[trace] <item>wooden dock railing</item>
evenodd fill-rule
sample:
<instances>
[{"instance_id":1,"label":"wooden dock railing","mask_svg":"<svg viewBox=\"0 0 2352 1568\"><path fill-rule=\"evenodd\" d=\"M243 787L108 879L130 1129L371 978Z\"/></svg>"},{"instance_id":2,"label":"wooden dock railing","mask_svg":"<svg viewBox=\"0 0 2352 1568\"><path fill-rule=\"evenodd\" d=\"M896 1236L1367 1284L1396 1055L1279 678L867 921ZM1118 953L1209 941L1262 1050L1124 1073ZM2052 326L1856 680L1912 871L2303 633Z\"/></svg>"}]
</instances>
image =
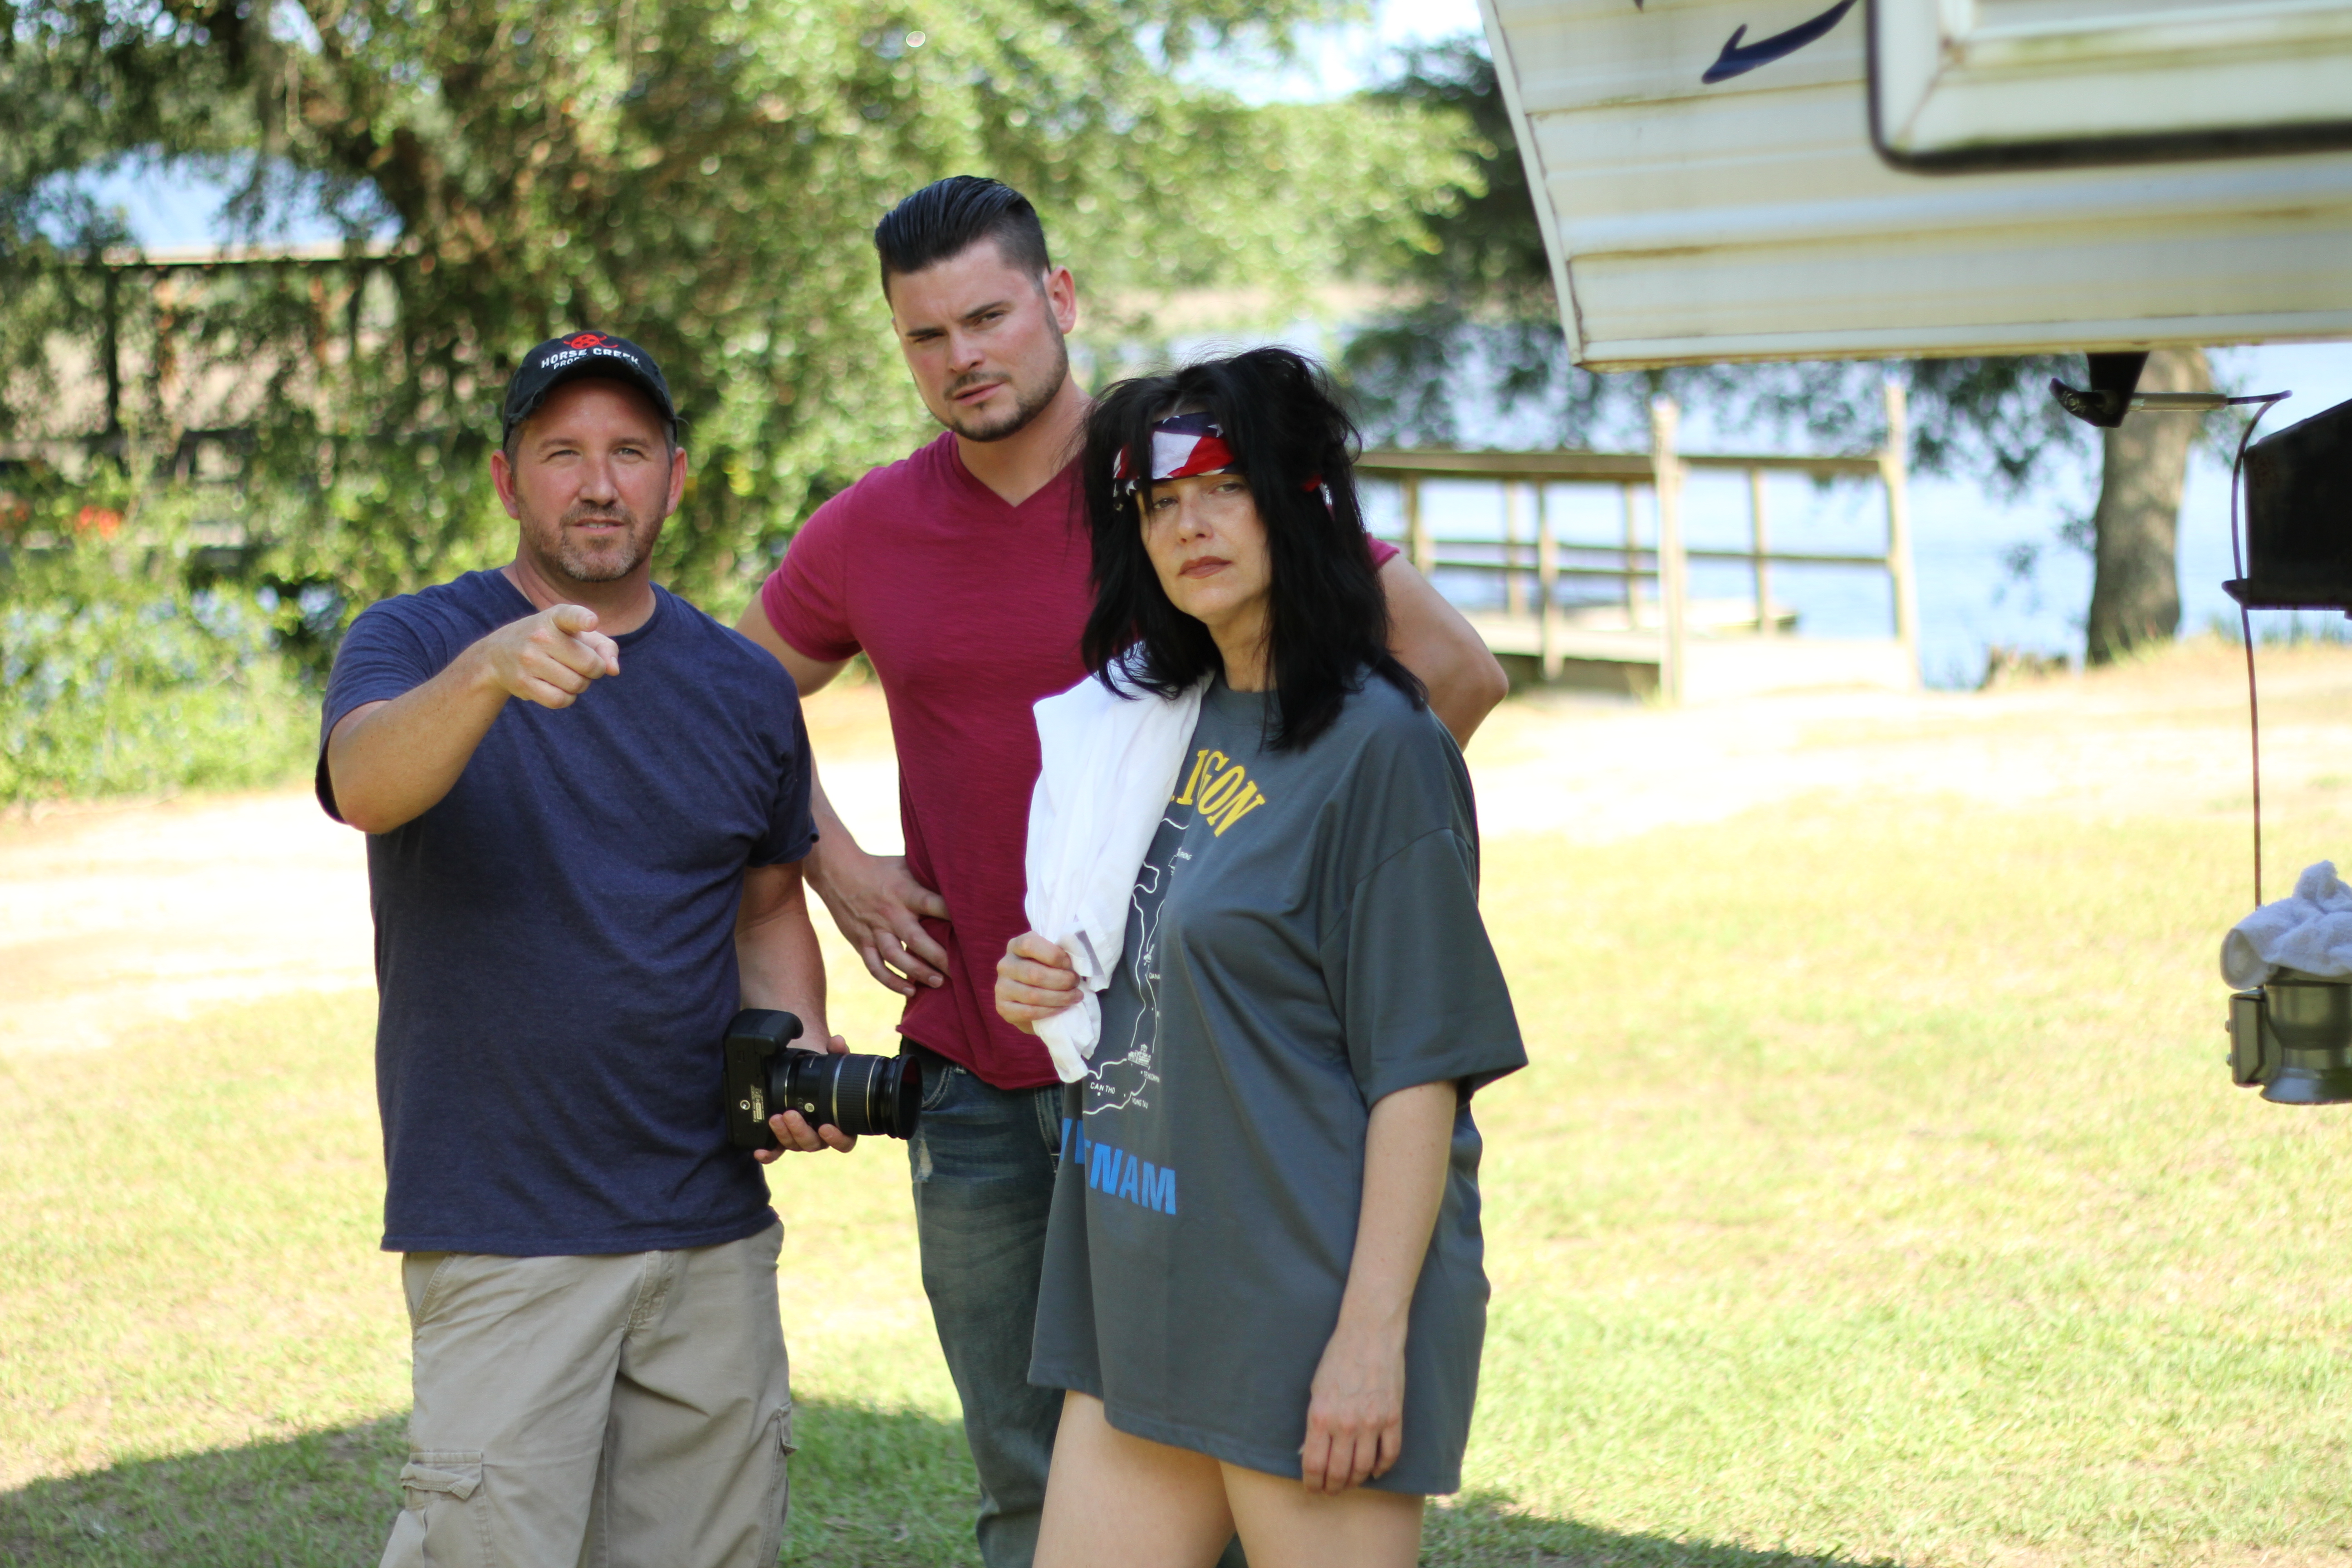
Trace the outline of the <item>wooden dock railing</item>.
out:
<instances>
[{"instance_id":1,"label":"wooden dock railing","mask_svg":"<svg viewBox=\"0 0 2352 1568\"><path fill-rule=\"evenodd\" d=\"M1525 616L1530 576L1544 679L1556 678L1561 668L1559 583L1564 579L1616 580L1630 629L1642 629L1641 584L1654 584L1661 641L1657 652L1660 696L1672 702L1683 697L1689 638L1688 562L1744 561L1753 571L1757 636L1774 636L1778 616L1770 596L1774 565L1836 566L1884 571L1892 589L1894 636L1916 678L1918 628L1904 460L1906 413L1903 387L1889 381L1885 389L1888 437L1874 454L1849 456L1699 454L1677 450L1679 410L1663 397L1653 405L1650 453L1367 450L1356 465L1360 477L1397 483L1402 500L1402 549L1425 577L1440 570L1501 573L1507 616ZM1796 552L1771 549L1764 479L1775 472L1799 473L1816 479L1875 479L1885 490L1888 542L1883 553ZM1696 469L1741 470L1747 474L1751 539L1746 550L1689 549L1684 542L1682 494L1686 475ZM1504 486L1504 538L1433 540L1422 516L1421 484L1429 479L1493 480ZM1605 544L1559 541L1546 503L1550 484L1615 485L1622 494L1622 542ZM1657 525L1654 548L1639 544L1637 491L1646 486L1654 491ZM1533 490L1535 524L1531 540L1524 528L1526 491ZM1496 552L1478 556L1438 553L1440 543Z\"/></svg>"}]
</instances>

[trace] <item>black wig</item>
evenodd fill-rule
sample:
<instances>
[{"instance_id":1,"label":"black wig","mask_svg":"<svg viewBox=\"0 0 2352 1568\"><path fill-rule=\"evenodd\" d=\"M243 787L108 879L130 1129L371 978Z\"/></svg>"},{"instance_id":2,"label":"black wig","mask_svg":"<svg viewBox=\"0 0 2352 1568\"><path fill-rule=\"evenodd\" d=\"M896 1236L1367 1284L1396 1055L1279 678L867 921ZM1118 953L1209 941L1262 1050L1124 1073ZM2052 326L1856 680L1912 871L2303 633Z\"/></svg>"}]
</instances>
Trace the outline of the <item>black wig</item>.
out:
<instances>
[{"instance_id":1,"label":"black wig","mask_svg":"<svg viewBox=\"0 0 2352 1568\"><path fill-rule=\"evenodd\" d=\"M1270 563L1269 670L1276 699L1267 743L1276 751L1306 747L1335 721L1347 696L1375 672L1423 707L1425 689L1390 652L1386 601L1371 560L1351 469L1357 434L1324 374L1303 356L1281 348L1264 348L1112 385L1089 414L1080 476L1092 536L1095 598L1081 647L1088 669L1117 689L1123 683L1169 698L1223 668L1221 656L1205 625L1177 609L1166 595L1142 542L1141 508L1148 499L1151 425L1176 411L1205 410L1221 427L1264 525ZM1113 476L1120 452L1137 454L1141 475L1132 490ZM1116 675L1111 667L1134 649Z\"/></svg>"}]
</instances>

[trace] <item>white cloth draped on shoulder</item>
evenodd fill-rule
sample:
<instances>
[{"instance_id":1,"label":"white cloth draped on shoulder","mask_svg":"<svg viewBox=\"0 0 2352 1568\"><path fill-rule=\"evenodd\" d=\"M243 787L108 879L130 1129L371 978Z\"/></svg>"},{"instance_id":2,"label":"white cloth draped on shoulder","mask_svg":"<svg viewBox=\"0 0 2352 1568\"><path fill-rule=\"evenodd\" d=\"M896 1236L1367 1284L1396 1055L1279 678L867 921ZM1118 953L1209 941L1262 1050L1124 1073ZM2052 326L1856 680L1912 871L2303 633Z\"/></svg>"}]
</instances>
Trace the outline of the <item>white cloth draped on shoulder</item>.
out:
<instances>
[{"instance_id":1,"label":"white cloth draped on shoulder","mask_svg":"<svg viewBox=\"0 0 2352 1568\"><path fill-rule=\"evenodd\" d=\"M1024 911L1031 928L1067 952L1080 978L1081 1003L1035 1024L1063 1082L1084 1079L1101 1029L1099 996L1120 960L1132 889L1177 780L1198 717L1205 679L1173 699L1120 694L1091 677L1034 705L1042 757L1028 823Z\"/></svg>"}]
</instances>

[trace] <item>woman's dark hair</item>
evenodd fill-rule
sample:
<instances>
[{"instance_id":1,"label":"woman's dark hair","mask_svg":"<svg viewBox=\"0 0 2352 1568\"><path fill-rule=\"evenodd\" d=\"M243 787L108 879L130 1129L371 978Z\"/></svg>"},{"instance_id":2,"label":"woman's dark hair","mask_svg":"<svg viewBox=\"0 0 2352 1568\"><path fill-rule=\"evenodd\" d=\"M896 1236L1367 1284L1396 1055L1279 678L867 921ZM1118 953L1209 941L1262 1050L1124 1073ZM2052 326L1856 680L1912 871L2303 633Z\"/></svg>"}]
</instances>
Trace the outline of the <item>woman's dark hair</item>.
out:
<instances>
[{"instance_id":1,"label":"woman's dark hair","mask_svg":"<svg viewBox=\"0 0 2352 1568\"><path fill-rule=\"evenodd\" d=\"M1170 602L1144 547L1140 508L1148 497L1151 425L1175 412L1205 411L1220 426L1263 521L1270 559L1269 670L1277 702L1268 742L1276 750L1304 748L1329 726L1369 670L1382 676L1421 707L1427 701L1423 685L1390 655L1387 605L1373 566L1351 470L1357 433L1325 376L1306 358L1282 348L1264 348L1112 385L1089 413L1080 481L1091 527L1096 601L1086 626L1081 653L1091 672L1117 690L1123 683L1170 698L1222 668L1222 657L1206 626ZM1119 453L1138 454L1142 476L1131 491L1113 477ZM1115 677L1111 667L1132 647L1137 651Z\"/></svg>"}]
</instances>

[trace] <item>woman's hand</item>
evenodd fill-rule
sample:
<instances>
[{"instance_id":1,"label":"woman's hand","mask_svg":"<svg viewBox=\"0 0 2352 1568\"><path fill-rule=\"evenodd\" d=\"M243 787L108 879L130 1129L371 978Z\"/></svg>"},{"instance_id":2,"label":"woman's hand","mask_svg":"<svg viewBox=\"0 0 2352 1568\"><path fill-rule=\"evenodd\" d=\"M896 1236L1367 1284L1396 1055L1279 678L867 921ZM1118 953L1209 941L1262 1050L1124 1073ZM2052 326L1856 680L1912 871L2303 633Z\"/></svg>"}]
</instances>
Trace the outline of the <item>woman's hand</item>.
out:
<instances>
[{"instance_id":1,"label":"woman's hand","mask_svg":"<svg viewBox=\"0 0 2352 1568\"><path fill-rule=\"evenodd\" d=\"M1456 1084L1440 1080L1391 1092L1372 1104L1367 1128L1362 1195L1355 1247L1337 1321L1312 1382L1306 1440L1301 1448L1301 1481L1311 1490L1333 1495L1387 1473L1401 1456L1406 1344L1412 1299L1430 1246L1447 1177L1450 1136L1459 1100Z\"/></svg>"},{"instance_id":2,"label":"woman's hand","mask_svg":"<svg viewBox=\"0 0 2352 1568\"><path fill-rule=\"evenodd\" d=\"M1405 1325L1401 1320L1391 1328L1359 1328L1343 1317L1321 1357L1312 1383L1306 1440L1301 1448L1301 1480L1310 1491L1335 1495L1388 1472L1401 1453L1405 1367Z\"/></svg>"},{"instance_id":3,"label":"woman's hand","mask_svg":"<svg viewBox=\"0 0 2352 1568\"><path fill-rule=\"evenodd\" d=\"M1034 1034L1035 1022L1063 1011L1080 1001L1079 978L1066 952L1032 930L1012 940L997 966L995 1005L1001 1016L1024 1032Z\"/></svg>"}]
</instances>

